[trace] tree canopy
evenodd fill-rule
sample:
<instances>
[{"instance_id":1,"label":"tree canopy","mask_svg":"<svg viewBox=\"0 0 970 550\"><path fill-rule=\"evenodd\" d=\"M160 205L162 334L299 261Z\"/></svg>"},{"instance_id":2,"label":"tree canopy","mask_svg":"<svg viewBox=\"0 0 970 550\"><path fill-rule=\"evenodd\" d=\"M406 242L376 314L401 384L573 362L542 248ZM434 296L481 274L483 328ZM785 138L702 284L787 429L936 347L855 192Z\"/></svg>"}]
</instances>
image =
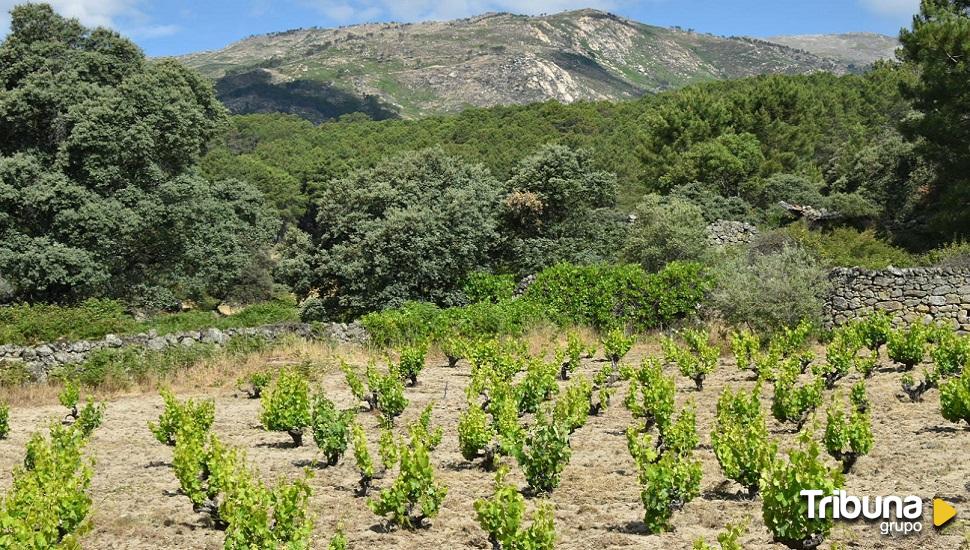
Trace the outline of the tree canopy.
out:
<instances>
[{"instance_id":1,"label":"tree canopy","mask_svg":"<svg viewBox=\"0 0 970 550\"><path fill-rule=\"evenodd\" d=\"M204 180L195 168L208 143L226 127L226 114L206 80L172 60L148 60L132 42L105 28L87 29L73 19L62 18L45 4L26 4L12 9L11 31L0 47L0 275L12 288L14 298L35 301L69 301L91 296L124 296L139 287L163 287L183 297L225 296L253 262L253 257L267 243L272 227L262 205L264 197L247 182Z\"/></svg>"}]
</instances>

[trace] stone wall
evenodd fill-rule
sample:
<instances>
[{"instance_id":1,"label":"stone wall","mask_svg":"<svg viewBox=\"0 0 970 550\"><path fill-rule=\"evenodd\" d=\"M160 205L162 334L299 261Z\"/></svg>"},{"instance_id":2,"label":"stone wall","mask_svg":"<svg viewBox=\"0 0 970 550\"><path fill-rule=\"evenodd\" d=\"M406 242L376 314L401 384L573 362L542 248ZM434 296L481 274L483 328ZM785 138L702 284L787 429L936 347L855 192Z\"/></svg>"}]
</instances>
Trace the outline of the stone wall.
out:
<instances>
[{"instance_id":1,"label":"stone wall","mask_svg":"<svg viewBox=\"0 0 970 550\"><path fill-rule=\"evenodd\" d=\"M758 231L756 227L745 222L739 221L718 220L712 223L707 226L707 237L708 243L712 246L721 246L743 244L749 243L758 235Z\"/></svg>"},{"instance_id":2,"label":"stone wall","mask_svg":"<svg viewBox=\"0 0 970 550\"><path fill-rule=\"evenodd\" d=\"M919 268L872 270L857 268L837 268L830 273L831 291L825 305L825 320L831 325L838 325L878 310L890 312L897 324L918 321L944 321L963 331L970 331L970 269L942 268Z\"/></svg>"},{"instance_id":3,"label":"stone wall","mask_svg":"<svg viewBox=\"0 0 970 550\"><path fill-rule=\"evenodd\" d=\"M188 347L199 344L224 345L234 338L242 336L275 340L287 335L295 335L308 339L325 339L339 342L362 343L368 339L366 332L359 323L329 323L314 325L293 323L246 328L233 328L222 330L216 328L160 335L153 331L147 333L119 336L110 334L99 340L68 342L55 342L32 346L0 345L0 363L23 363L36 381L43 381L51 371L59 366L82 362L93 352L98 350L137 347L158 351L174 346Z\"/></svg>"}]
</instances>

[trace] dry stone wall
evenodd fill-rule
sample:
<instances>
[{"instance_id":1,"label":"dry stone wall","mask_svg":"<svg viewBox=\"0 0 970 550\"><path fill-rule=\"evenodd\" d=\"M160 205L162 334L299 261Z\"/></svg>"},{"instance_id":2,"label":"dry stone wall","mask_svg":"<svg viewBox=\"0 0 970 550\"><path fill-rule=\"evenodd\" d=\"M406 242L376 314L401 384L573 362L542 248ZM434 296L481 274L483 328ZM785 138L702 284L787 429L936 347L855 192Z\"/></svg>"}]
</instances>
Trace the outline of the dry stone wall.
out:
<instances>
[{"instance_id":1,"label":"dry stone wall","mask_svg":"<svg viewBox=\"0 0 970 550\"><path fill-rule=\"evenodd\" d=\"M252 337L275 340L287 335L294 335L309 339L322 339L352 343L364 343L368 338L367 333L359 323L328 323L315 325L296 323L246 328L233 328L222 330L216 328L160 335L153 331L140 334L120 336L110 334L99 340L68 342L55 342L32 346L0 345L0 363L23 363L35 381L45 381L48 373L60 366L82 362L93 352L104 349L116 349L130 347L138 347L158 351L175 346L189 347L200 344L225 345L235 337Z\"/></svg>"},{"instance_id":2,"label":"dry stone wall","mask_svg":"<svg viewBox=\"0 0 970 550\"><path fill-rule=\"evenodd\" d=\"M858 268L837 268L830 273L831 291L825 305L825 318L829 325L839 325L877 310L890 312L897 324L906 324L917 321L935 321L946 322L963 331L970 331L970 269L944 268L920 268L869 270Z\"/></svg>"},{"instance_id":3,"label":"dry stone wall","mask_svg":"<svg viewBox=\"0 0 970 550\"><path fill-rule=\"evenodd\" d=\"M758 229L754 226L745 222L739 221L719 220L712 223L707 226L707 237L708 243L712 246L722 246L743 244L747 244L754 240L758 234Z\"/></svg>"}]
</instances>

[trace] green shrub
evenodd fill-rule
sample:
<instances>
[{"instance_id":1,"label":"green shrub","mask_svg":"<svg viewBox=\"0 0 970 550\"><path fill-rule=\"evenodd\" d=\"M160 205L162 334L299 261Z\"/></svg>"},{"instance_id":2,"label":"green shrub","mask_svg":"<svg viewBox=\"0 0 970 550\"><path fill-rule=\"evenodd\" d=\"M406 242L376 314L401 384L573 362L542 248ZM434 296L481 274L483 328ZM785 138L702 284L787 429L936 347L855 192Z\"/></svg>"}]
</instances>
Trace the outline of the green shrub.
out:
<instances>
[{"instance_id":1,"label":"green shrub","mask_svg":"<svg viewBox=\"0 0 970 550\"><path fill-rule=\"evenodd\" d=\"M59 403L69 410L68 416L76 420L78 416L78 404L80 397L80 391L78 385L72 381L68 381L58 396Z\"/></svg>"},{"instance_id":2,"label":"green shrub","mask_svg":"<svg viewBox=\"0 0 970 550\"><path fill-rule=\"evenodd\" d=\"M262 371L258 371L250 374L236 384L247 393L250 399L259 399L264 391L272 381L272 376L270 372Z\"/></svg>"},{"instance_id":3,"label":"green shrub","mask_svg":"<svg viewBox=\"0 0 970 550\"><path fill-rule=\"evenodd\" d=\"M936 369L942 377L951 376L960 373L964 366L970 363L970 338L956 334L952 329L941 333L935 346L931 349L930 354L936 366Z\"/></svg>"},{"instance_id":4,"label":"green shrub","mask_svg":"<svg viewBox=\"0 0 970 550\"><path fill-rule=\"evenodd\" d=\"M617 371L613 369L612 365L607 364L602 367L593 378L593 386L598 399L590 404L590 415L598 415L602 412L606 411L610 404L612 397L616 390L614 384L618 376Z\"/></svg>"},{"instance_id":5,"label":"green shrub","mask_svg":"<svg viewBox=\"0 0 970 550\"><path fill-rule=\"evenodd\" d=\"M602 340L605 355L610 361L614 369L617 369L620 361L628 353L635 343L635 336L631 335L627 336L622 329L616 328L609 331Z\"/></svg>"},{"instance_id":6,"label":"green shrub","mask_svg":"<svg viewBox=\"0 0 970 550\"><path fill-rule=\"evenodd\" d=\"M752 497L757 493L762 473L776 457L777 445L771 439L768 433L759 397L760 384L750 394L740 391L732 392L730 388L724 390L717 403L715 425L711 435L712 447L722 470L727 478L735 481L744 487Z\"/></svg>"},{"instance_id":7,"label":"green shrub","mask_svg":"<svg viewBox=\"0 0 970 550\"><path fill-rule=\"evenodd\" d=\"M663 197L656 195L648 195L636 210L636 219L629 228L626 242L621 254L623 260L640 264L648 271L658 271L671 261L678 260L699 260L709 249L706 230L707 224L699 207L688 201L675 196Z\"/></svg>"},{"instance_id":8,"label":"green shrub","mask_svg":"<svg viewBox=\"0 0 970 550\"><path fill-rule=\"evenodd\" d=\"M348 446L349 430L355 416L354 411L338 411L332 402L323 394L314 397L311 412L310 428L317 447L323 452L329 466L336 465Z\"/></svg>"},{"instance_id":9,"label":"green shrub","mask_svg":"<svg viewBox=\"0 0 970 550\"><path fill-rule=\"evenodd\" d=\"M849 328L840 328L835 331L832 340L826 348L826 361L813 367L813 373L823 378L826 388L831 389L838 380L849 374L850 370L860 361L866 360L858 357L858 353L863 345L856 331Z\"/></svg>"},{"instance_id":10,"label":"green shrub","mask_svg":"<svg viewBox=\"0 0 970 550\"><path fill-rule=\"evenodd\" d=\"M799 371L792 361L788 359L783 365L775 382L772 409L773 416L780 422L794 422L799 431L807 420L810 413L816 409L821 402L824 380L819 377L814 378L812 382L804 385L798 385Z\"/></svg>"},{"instance_id":11,"label":"green shrub","mask_svg":"<svg viewBox=\"0 0 970 550\"><path fill-rule=\"evenodd\" d=\"M671 338L666 338L662 343L666 362L676 364L681 374L693 380L698 391L702 390L705 377L716 369L720 354L719 349L709 343L709 335L705 332L686 328L681 334L687 346L680 346Z\"/></svg>"},{"instance_id":12,"label":"green shrub","mask_svg":"<svg viewBox=\"0 0 970 550\"><path fill-rule=\"evenodd\" d=\"M508 469L502 468L496 473L495 488L492 498L475 500L474 506L479 524L488 535L493 548L504 550L552 550L555 545L554 513L552 504L547 501L538 505L533 515L532 524L527 528L522 528L525 517L525 500L515 486L504 481Z\"/></svg>"},{"instance_id":13,"label":"green shrub","mask_svg":"<svg viewBox=\"0 0 970 550\"><path fill-rule=\"evenodd\" d=\"M149 429L160 443L171 446L177 443L179 433L183 430L197 428L202 432L208 431L214 421L215 405L213 399L197 401L190 399L180 403L170 390L164 389L160 393L164 401L164 409L157 424L149 422Z\"/></svg>"},{"instance_id":14,"label":"green shrub","mask_svg":"<svg viewBox=\"0 0 970 550\"><path fill-rule=\"evenodd\" d=\"M89 397L84 407L81 408L78 414L74 425L85 438L101 425L106 407L105 403L95 404L93 397Z\"/></svg>"},{"instance_id":15,"label":"green shrub","mask_svg":"<svg viewBox=\"0 0 970 550\"><path fill-rule=\"evenodd\" d=\"M294 446L298 447L302 445L304 429L311 425L311 417L309 393L309 386L305 377L296 369L289 368L281 371L270 392L263 395L261 399L261 413L260 420L264 429L271 431L280 431L287 432L293 440Z\"/></svg>"},{"instance_id":16,"label":"green shrub","mask_svg":"<svg viewBox=\"0 0 970 550\"><path fill-rule=\"evenodd\" d=\"M893 330L889 334L887 345L888 355L890 359L903 365L905 369L910 370L916 365L922 362L925 357L929 333L925 325L915 323L906 329Z\"/></svg>"},{"instance_id":17,"label":"green shrub","mask_svg":"<svg viewBox=\"0 0 970 550\"><path fill-rule=\"evenodd\" d=\"M51 373L52 378L75 381L81 385L88 387L97 387L107 384L115 384L126 385L134 382L167 377L198 364L217 355L219 349L213 344L197 344L190 347L180 346L170 346L158 351L137 347L109 348L94 351L81 363L62 365Z\"/></svg>"},{"instance_id":18,"label":"green shrub","mask_svg":"<svg viewBox=\"0 0 970 550\"><path fill-rule=\"evenodd\" d=\"M400 352L400 359L397 368L398 374L412 386L416 385L418 376L425 366L427 347L425 344L404 347Z\"/></svg>"},{"instance_id":19,"label":"green shrub","mask_svg":"<svg viewBox=\"0 0 970 550\"><path fill-rule=\"evenodd\" d=\"M744 255L728 256L716 266L717 285L711 293L711 304L731 323L736 325L747 324L760 331L769 332L780 326L793 326L802 320L808 319L814 324L819 324L824 300L827 295L828 283L825 272L814 257L803 249L794 247L785 247L776 253L760 254L754 251Z\"/></svg>"},{"instance_id":20,"label":"green shrub","mask_svg":"<svg viewBox=\"0 0 970 550\"><path fill-rule=\"evenodd\" d=\"M507 274L491 274L484 272L473 272L466 278L463 288L463 292L471 303L487 302L498 303L513 298L517 283L513 275Z\"/></svg>"},{"instance_id":21,"label":"green shrub","mask_svg":"<svg viewBox=\"0 0 970 550\"><path fill-rule=\"evenodd\" d=\"M226 492L225 499L220 508L220 516L227 523L224 546L228 550L245 550L253 548L309 548L313 525L308 506L312 490L305 479L296 479L291 481L281 478L274 487L269 488L257 477L256 473L245 467L239 467L234 475L231 489Z\"/></svg>"},{"instance_id":22,"label":"green shrub","mask_svg":"<svg viewBox=\"0 0 970 550\"><path fill-rule=\"evenodd\" d=\"M389 470L396 465L400 457L400 452L401 444L395 439L393 431L388 427L381 429L379 440L379 455L384 471Z\"/></svg>"},{"instance_id":23,"label":"green shrub","mask_svg":"<svg viewBox=\"0 0 970 550\"><path fill-rule=\"evenodd\" d=\"M750 517L746 517L744 520L731 524L727 524L725 530L717 535L720 550L745 550L739 541L741 537L748 528L750 521ZM714 550L711 546L707 544L704 539L698 539L694 541L693 550Z\"/></svg>"},{"instance_id":24,"label":"green shrub","mask_svg":"<svg viewBox=\"0 0 970 550\"><path fill-rule=\"evenodd\" d=\"M854 410L861 413L867 413L870 407L870 402L866 390L866 385L864 380L860 380L850 388L850 402L853 406Z\"/></svg>"},{"instance_id":25,"label":"green shrub","mask_svg":"<svg viewBox=\"0 0 970 550\"><path fill-rule=\"evenodd\" d=\"M554 421L564 426L571 433L586 424L591 408L592 383L585 377L580 375L568 386L555 403L553 417Z\"/></svg>"},{"instance_id":26,"label":"green shrub","mask_svg":"<svg viewBox=\"0 0 970 550\"><path fill-rule=\"evenodd\" d=\"M401 445L400 450L400 467L398 475L390 487L381 491L379 497L368 501L368 505L375 514L382 516L388 516L391 523L404 528L412 528L420 526L425 519L435 518L448 489L436 482L428 450L420 439L413 437L409 445Z\"/></svg>"},{"instance_id":27,"label":"green shrub","mask_svg":"<svg viewBox=\"0 0 970 550\"><path fill-rule=\"evenodd\" d=\"M367 374L368 386L372 394L372 400L375 410L379 411L385 423L389 425L393 423L394 419L402 414L408 404L408 400L404 395L404 386L398 374L392 370L385 374L381 374L369 366Z\"/></svg>"},{"instance_id":28,"label":"green shrub","mask_svg":"<svg viewBox=\"0 0 970 550\"><path fill-rule=\"evenodd\" d=\"M0 440L6 439L10 431L9 420L10 408L7 404L0 402Z\"/></svg>"},{"instance_id":29,"label":"green shrub","mask_svg":"<svg viewBox=\"0 0 970 550\"><path fill-rule=\"evenodd\" d=\"M560 376L560 380L568 380L571 374L581 367L582 356L585 352L591 358L594 354L596 349L591 349L586 347L577 333L571 331L567 335L567 345L562 357L558 358L561 363Z\"/></svg>"},{"instance_id":30,"label":"green shrub","mask_svg":"<svg viewBox=\"0 0 970 550\"><path fill-rule=\"evenodd\" d=\"M752 369L754 365L754 360L760 350L761 344L759 336L747 329L743 329L739 331L732 331L730 336L731 348L736 360L737 367L742 371Z\"/></svg>"},{"instance_id":31,"label":"green shrub","mask_svg":"<svg viewBox=\"0 0 970 550\"><path fill-rule=\"evenodd\" d=\"M30 550L80 546L75 535L85 526L92 501L88 493L93 473L92 462L82 455L87 439L74 427L52 424L48 438L35 433L26 444L26 454L23 465L14 470L12 486L0 503L0 547Z\"/></svg>"},{"instance_id":32,"label":"green shrub","mask_svg":"<svg viewBox=\"0 0 970 550\"><path fill-rule=\"evenodd\" d=\"M516 457L522 469L529 487L533 491L538 494L547 493L555 489L560 483L562 471L569 462L571 455L568 429L540 412L536 419L535 423L525 436L523 444Z\"/></svg>"},{"instance_id":33,"label":"green shrub","mask_svg":"<svg viewBox=\"0 0 970 550\"><path fill-rule=\"evenodd\" d=\"M495 430L489 420L488 416L483 409L470 399L466 410L460 415L458 423L458 439L460 451L465 460L471 461L478 457L484 450L486 454L486 462L490 462L488 448L496 434Z\"/></svg>"},{"instance_id":34,"label":"green shrub","mask_svg":"<svg viewBox=\"0 0 970 550\"><path fill-rule=\"evenodd\" d=\"M826 413L827 420L823 439L826 449L831 456L842 463L844 474L849 472L859 457L868 454L873 445L873 437L871 429L871 420L868 414L857 410L851 411L847 418L840 400L833 399Z\"/></svg>"},{"instance_id":35,"label":"green shrub","mask_svg":"<svg viewBox=\"0 0 970 550\"><path fill-rule=\"evenodd\" d=\"M793 224L788 231L799 243L819 257L827 267L861 267L869 269L883 269L890 266L905 267L917 265L918 259L906 251L878 238L873 230L860 231L850 227L840 227L827 231L813 231L801 224Z\"/></svg>"},{"instance_id":36,"label":"green shrub","mask_svg":"<svg viewBox=\"0 0 970 550\"><path fill-rule=\"evenodd\" d=\"M665 453L657 460L651 460L650 453L639 453L633 455L636 463L641 491L641 500L644 507L644 524L649 532L656 534L670 529L669 521L674 511L681 508L700 494L701 464L690 456L677 453Z\"/></svg>"},{"instance_id":37,"label":"green shrub","mask_svg":"<svg viewBox=\"0 0 970 550\"><path fill-rule=\"evenodd\" d=\"M533 413L537 411L541 403L549 399L558 393L558 386L556 382L556 378L559 369L555 363L549 363L540 358L532 358L528 362L525 375L521 382L514 388L518 399L518 408L520 413Z\"/></svg>"},{"instance_id":38,"label":"green shrub","mask_svg":"<svg viewBox=\"0 0 970 550\"><path fill-rule=\"evenodd\" d=\"M658 451L665 454L670 453L682 455L691 455L699 442L696 426L696 411L693 405L687 405L680 413L675 421L671 423L669 427L659 433L658 442Z\"/></svg>"},{"instance_id":39,"label":"green shrub","mask_svg":"<svg viewBox=\"0 0 970 550\"><path fill-rule=\"evenodd\" d=\"M335 533L331 539L328 545L327 550L348 550L348 541L342 529L338 527L337 531Z\"/></svg>"},{"instance_id":40,"label":"green shrub","mask_svg":"<svg viewBox=\"0 0 970 550\"><path fill-rule=\"evenodd\" d=\"M892 330L892 318L890 314L885 311L879 310L856 322L852 325L862 340L863 344L872 352L878 352L879 348L888 342L889 336Z\"/></svg>"},{"instance_id":41,"label":"green shrub","mask_svg":"<svg viewBox=\"0 0 970 550\"><path fill-rule=\"evenodd\" d=\"M648 274L637 265L599 265L579 266L561 264L542 270L524 295L525 300L541 305L551 320L561 325L588 325L600 330L608 329L621 324L628 324L639 330L647 330L693 315L709 289L712 281L699 263L672 262L658 273Z\"/></svg>"},{"instance_id":42,"label":"green shrub","mask_svg":"<svg viewBox=\"0 0 970 550\"><path fill-rule=\"evenodd\" d=\"M646 358L638 369L633 370L629 373L630 383L629 392L624 403L634 418L641 419L644 423L644 432L656 425L662 434L668 429L672 421L674 407L675 387L674 380L666 377L658 361Z\"/></svg>"},{"instance_id":43,"label":"green shrub","mask_svg":"<svg viewBox=\"0 0 970 550\"><path fill-rule=\"evenodd\" d=\"M970 424L970 366L966 366L963 370L962 374L958 377L949 380L940 386L940 404L943 417L947 420L953 422L959 422L964 421Z\"/></svg>"},{"instance_id":44,"label":"green shrub","mask_svg":"<svg viewBox=\"0 0 970 550\"><path fill-rule=\"evenodd\" d=\"M361 325L366 329L372 343L380 347L414 344L428 341L432 336L434 327L442 311L434 304L423 302L408 302L397 308L392 308L377 312L369 313L360 318Z\"/></svg>"},{"instance_id":45,"label":"green shrub","mask_svg":"<svg viewBox=\"0 0 970 550\"><path fill-rule=\"evenodd\" d=\"M346 381L350 389L352 394L358 403L366 402L371 410L377 405L374 401L374 395L368 392L364 382L349 364L341 358L340 363L340 370L344 373Z\"/></svg>"},{"instance_id":46,"label":"green shrub","mask_svg":"<svg viewBox=\"0 0 970 550\"><path fill-rule=\"evenodd\" d=\"M793 548L815 547L828 535L834 523L831 513L822 518L817 512L814 518L808 518L808 499L800 494L804 490L821 491L822 496L830 495L843 486L843 477L839 471L828 468L820 458L819 448L807 432L802 434L800 447L789 452L787 460L774 460L761 478L762 510L764 523L776 541Z\"/></svg>"},{"instance_id":47,"label":"green shrub","mask_svg":"<svg viewBox=\"0 0 970 550\"><path fill-rule=\"evenodd\" d=\"M359 482L361 495L366 495L368 491L375 474L373 461L367 445L366 435L361 425L355 422L351 427L351 433L355 462L361 477Z\"/></svg>"},{"instance_id":48,"label":"green shrub","mask_svg":"<svg viewBox=\"0 0 970 550\"><path fill-rule=\"evenodd\" d=\"M439 426L432 429L431 422L434 403L432 402L427 405L422 411L417 421L413 422L409 425L409 434L411 438L421 441L422 443L429 452L435 450L442 440L443 432L442 428Z\"/></svg>"}]
</instances>

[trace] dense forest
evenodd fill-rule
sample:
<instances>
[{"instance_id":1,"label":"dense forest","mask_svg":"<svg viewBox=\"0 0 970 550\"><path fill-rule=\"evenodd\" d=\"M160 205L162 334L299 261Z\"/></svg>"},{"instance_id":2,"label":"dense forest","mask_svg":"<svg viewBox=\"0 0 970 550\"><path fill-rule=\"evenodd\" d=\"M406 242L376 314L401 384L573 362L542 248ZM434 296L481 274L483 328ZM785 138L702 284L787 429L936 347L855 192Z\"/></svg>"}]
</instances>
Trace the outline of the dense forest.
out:
<instances>
[{"instance_id":1,"label":"dense forest","mask_svg":"<svg viewBox=\"0 0 970 550\"><path fill-rule=\"evenodd\" d=\"M822 265L853 264L875 267L956 260L968 230L966 203L966 62L951 52L970 50L970 26L963 1L926 2L912 29L903 31L900 62L879 63L862 75L767 76L698 85L633 101L497 107L417 120L371 120L362 112L317 125L286 114L228 117L208 82L171 60L148 60L135 45L112 31L87 29L39 4L14 8L11 33L0 47L0 235L0 293L5 301L69 303L93 297L118 298L165 310L185 299L213 305L220 301L251 302L268 298L283 285L301 298L315 294L325 298L324 317L349 317L416 299L451 305L463 302L462 281L478 270L522 276L559 263L634 262L653 272L673 259L722 264L703 244L705 224L722 218L757 224L778 249L797 245ZM822 211L825 224L805 224L779 205L783 202Z\"/></svg>"}]
</instances>

